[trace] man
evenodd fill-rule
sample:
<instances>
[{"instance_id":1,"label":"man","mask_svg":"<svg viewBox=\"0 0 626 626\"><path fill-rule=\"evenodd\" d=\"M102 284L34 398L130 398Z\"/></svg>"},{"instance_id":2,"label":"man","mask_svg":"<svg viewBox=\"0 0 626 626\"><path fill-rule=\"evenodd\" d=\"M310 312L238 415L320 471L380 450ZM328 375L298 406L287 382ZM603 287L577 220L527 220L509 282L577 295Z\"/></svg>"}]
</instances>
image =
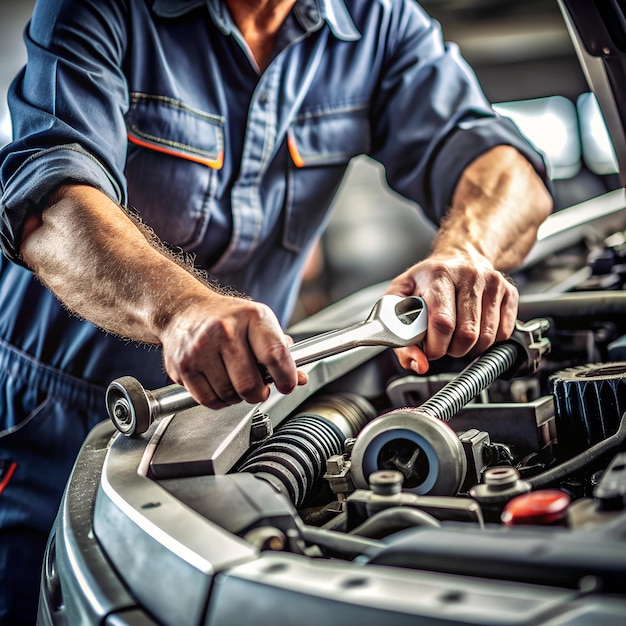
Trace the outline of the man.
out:
<instances>
[{"instance_id":1,"label":"man","mask_svg":"<svg viewBox=\"0 0 626 626\"><path fill-rule=\"evenodd\" d=\"M117 375L134 375L149 389L166 384L166 376L187 387L197 401L215 409L244 400L255 404L269 396L256 364L265 365L280 392L288 393L307 378L295 368L281 325L288 321L308 251L324 226L326 211L351 157L365 152L384 164L391 187L421 205L435 221L444 218L430 257L393 280L389 292L422 295L429 306L429 330L422 350L416 346L397 351L402 366L425 373L429 359L481 351L512 333L517 311L517 292L501 273L519 264L535 239L537 227L552 209L542 162L506 120L496 117L455 47L444 47L437 27L412 0L290 0L40 0L25 35L30 60L8 92L16 139L0 153L2 200L0 283L0 372L2 388L0 455L0 616L12 624L32 621L42 552L68 474L84 435L103 418L103 388ZM182 260L181 250L208 273L208 279Z\"/></svg>"}]
</instances>

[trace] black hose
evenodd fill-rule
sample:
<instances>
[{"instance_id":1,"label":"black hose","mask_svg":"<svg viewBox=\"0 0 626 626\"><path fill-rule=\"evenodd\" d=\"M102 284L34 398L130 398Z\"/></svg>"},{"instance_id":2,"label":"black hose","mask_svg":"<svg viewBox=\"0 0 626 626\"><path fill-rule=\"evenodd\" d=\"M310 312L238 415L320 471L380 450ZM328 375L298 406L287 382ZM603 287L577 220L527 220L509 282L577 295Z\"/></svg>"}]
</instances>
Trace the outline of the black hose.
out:
<instances>
[{"instance_id":1,"label":"black hose","mask_svg":"<svg viewBox=\"0 0 626 626\"><path fill-rule=\"evenodd\" d=\"M288 421L276 430L273 436L250 453L236 471L252 473L266 480L285 493L297 507L301 505L312 486L316 484L324 472L326 461L329 457L342 453L344 438L340 435L339 430L323 419L312 415L307 415Z\"/></svg>"},{"instance_id":2,"label":"black hose","mask_svg":"<svg viewBox=\"0 0 626 626\"><path fill-rule=\"evenodd\" d=\"M604 454L616 448L626 441L626 411L622 416L618 429L614 434L584 451L553 468L541 474L525 479L530 484L533 490L544 488L565 478L569 475L582 469L597 459Z\"/></svg>"},{"instance_id":3,"label":"black hose","mask_svg":"<svg viewBox=\"0 0 626 626\"><path fill-rule=\"evenodd\" d=\"M302 538L306 543L316 545L330 551L336 555L351 558L363 555L370 557L374 557L385 547L384 543L370 539L346 534L312 526L310 526L296 520L298 530Z\"/></svg>"},{"instance_id":4,"label":"black hose","mask_svg":"<svg viewBox=\"0 0 626 626\"><path fill-rule=\"evenodd\" d=\"M412 508L396 506L388 508L377 512L354 529L350 531L350 535L356 535L375 539L379 539L398 531L417 526L440 527L441 523L433 516L421 510Z\"/></svg>"}]
</instances>

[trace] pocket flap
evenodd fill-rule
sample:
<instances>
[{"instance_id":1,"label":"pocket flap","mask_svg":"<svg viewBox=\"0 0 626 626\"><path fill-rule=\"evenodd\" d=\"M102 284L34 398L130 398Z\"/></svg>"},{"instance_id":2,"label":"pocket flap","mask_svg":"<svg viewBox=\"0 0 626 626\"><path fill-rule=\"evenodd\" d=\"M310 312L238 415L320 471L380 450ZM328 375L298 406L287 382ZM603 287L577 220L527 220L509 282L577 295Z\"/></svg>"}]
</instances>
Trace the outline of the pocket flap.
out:
<instances>
[{"instance_id":1,"label":"pocket flap","mask_svg":"<svg viewBox=\"0 0 626 626\"><path fill-rule=\"evenodd\" d=\"M345 163L357 155L367 153L370 148L370 134L368 110L366 105L357 107L348 108L317 115L304 115L295 120L288 133L288 147L291 158L296 167L322 166Z\"/></svg>"},{"instance_id":2,"label":"pocket flap","mask_svg":"<svg viewBox=\"0 0 626 626\"><path fill-rule=\"evenodd\" d=\"M132 143L167 154L200 163L214 169L220 169L223 165L223 118L194 108L180 101L168 97L134 93L131 98L131 107L127 116L128 138Z\"/></svg>"}]
</instances>

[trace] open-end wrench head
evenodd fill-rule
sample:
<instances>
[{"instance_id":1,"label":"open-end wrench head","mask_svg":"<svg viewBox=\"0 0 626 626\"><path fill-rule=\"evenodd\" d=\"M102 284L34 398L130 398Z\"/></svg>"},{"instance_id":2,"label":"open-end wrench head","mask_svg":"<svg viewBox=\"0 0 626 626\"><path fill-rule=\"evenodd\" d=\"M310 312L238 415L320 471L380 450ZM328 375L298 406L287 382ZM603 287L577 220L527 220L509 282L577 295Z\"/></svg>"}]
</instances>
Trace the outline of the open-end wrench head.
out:
<instances>
[{"instance_id":1,"label":"open-end wrench head","mask_svg":"<svg viewBox=\"0 0 626 626\"><path fill-rule=\"evenodd\" d=\"M381 297L374 306L367 321L376 321L382 326L381 339L387 345L399 347L418 344L422 341L426 334L428 323L428 315L425 301L420 296L411 296L405 297L388 294Z\"/></svg>"}]
</instances>

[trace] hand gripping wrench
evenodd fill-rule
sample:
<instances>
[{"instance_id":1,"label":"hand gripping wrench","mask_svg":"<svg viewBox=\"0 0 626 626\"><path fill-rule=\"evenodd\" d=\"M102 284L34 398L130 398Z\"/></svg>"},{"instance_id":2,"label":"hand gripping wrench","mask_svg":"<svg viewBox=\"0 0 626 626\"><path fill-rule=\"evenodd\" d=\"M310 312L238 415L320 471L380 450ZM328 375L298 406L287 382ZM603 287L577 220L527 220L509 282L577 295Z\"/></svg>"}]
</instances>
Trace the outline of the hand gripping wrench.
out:
<instances>
[{"instance_id":1,"label":"hand gripping wrench","mask_svg":"<svg viewBox=\"0 0 626 626\"><path fill-rule=\"evenodd\" d=\"M415 296L404 297L393 295L384 295L377 301L366 319L346 328L323 333L293 344L290 348L290 353L298 367L362 346L378 346L401 347L417 344L424 338L427 328L427 308L422 298ZM140 434L146 431L155 419L194 407L198 404L183 386L174 384L152 391L146 390L134 377L124 376L111 382L107 389L105 401L108 413L118 430L126 435ZM260 366L266 382L271 381L264 368Z\"/></svg>"}]
</instances>

